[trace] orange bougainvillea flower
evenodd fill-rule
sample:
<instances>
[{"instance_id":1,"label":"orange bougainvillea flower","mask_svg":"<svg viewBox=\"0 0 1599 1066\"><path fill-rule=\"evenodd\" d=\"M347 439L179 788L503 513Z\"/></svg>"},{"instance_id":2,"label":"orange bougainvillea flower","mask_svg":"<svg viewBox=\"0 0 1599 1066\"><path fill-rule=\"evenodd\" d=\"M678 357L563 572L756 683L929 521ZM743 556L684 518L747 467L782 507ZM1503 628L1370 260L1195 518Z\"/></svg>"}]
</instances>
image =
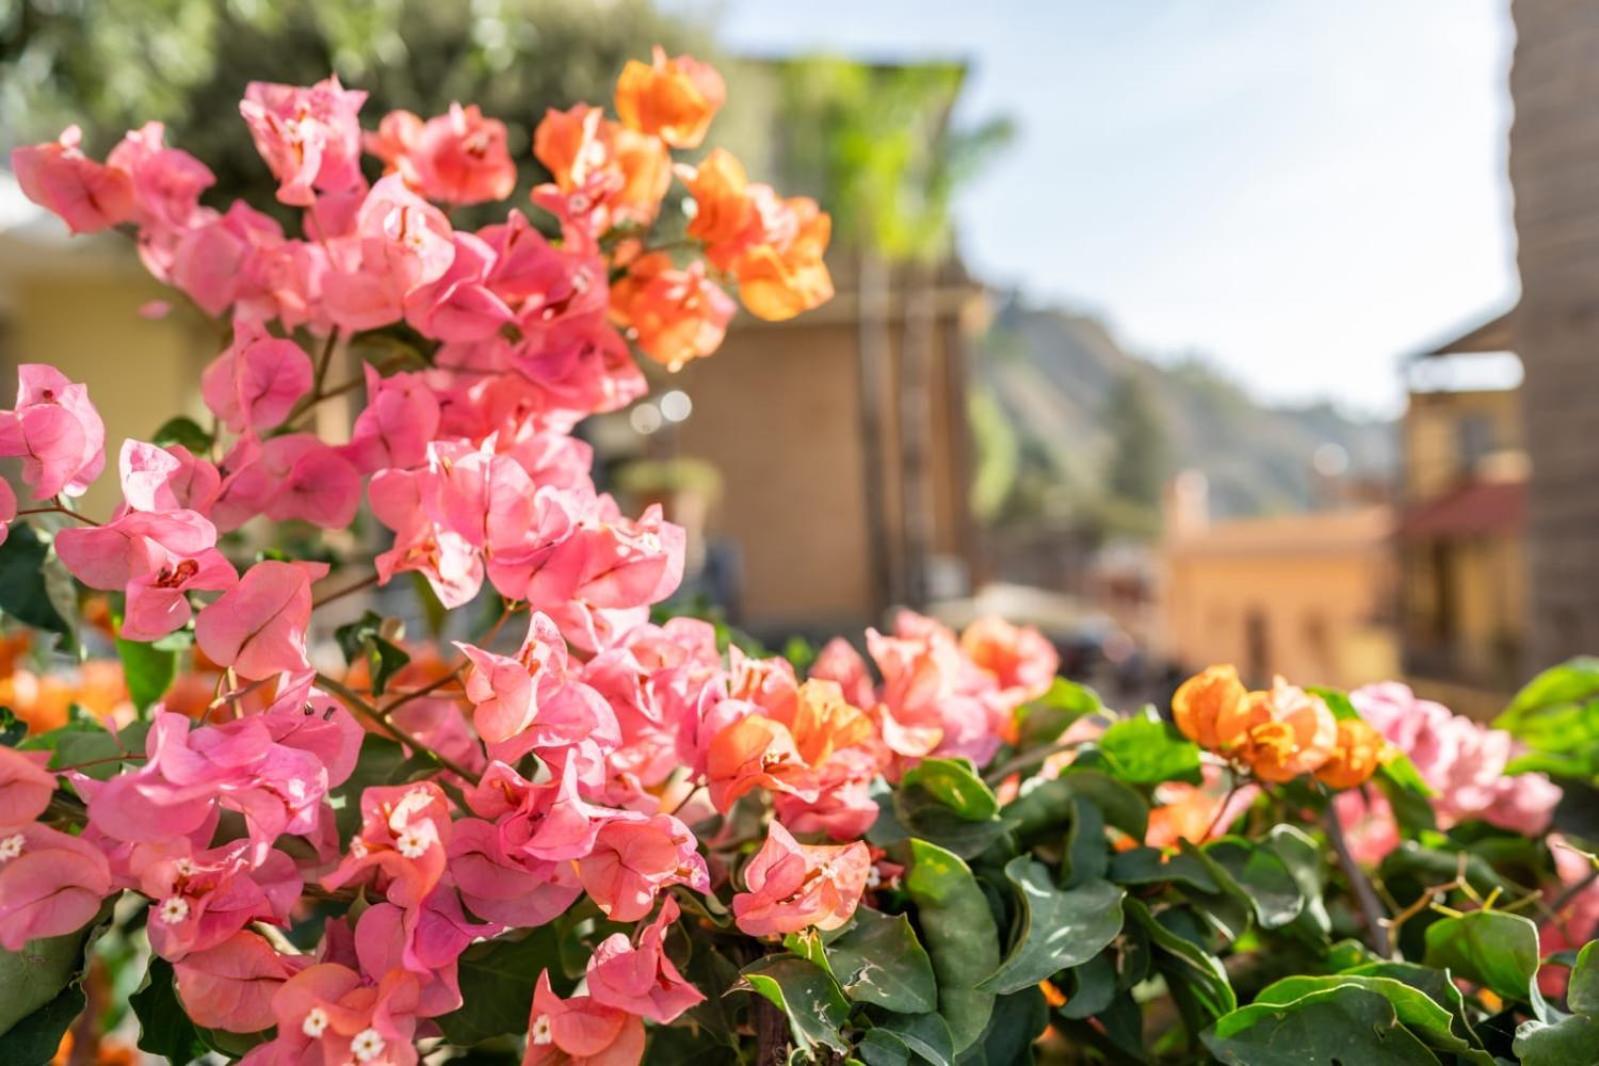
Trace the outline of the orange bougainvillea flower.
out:
<instances>
[{"instance_id":1,"label":"orange bougainvillea flower","mask_svg":"<svg viewBox=\"0 0 1599 1066\"><path fill-rule=\"evenodd\" d=\"M719 147L711 150L696 168L679 167L695 206L694 214L687 227L688 236L706 243L711 260L722 269L730 269L742 242L760 238L760 222L754 203L748 194L749 184L745 169L738 159L725 149Z\"/></svg>"},{"instance_id":2,"label":"orange bougainvillea flower","mask_svg":"<svg viewBox=\"0 0 1599 1066\"><path fill-rule=\"evenodd\" d=\"M792 735L784 725L758 714L749 714L719 731L710 742L706 758L706 782L711 800L718 811L725 813L737 799L756 788L798 795L813 801L817 794L813 773L796 748Z\"/></svg>"},{"instance_id":3,"label":"orange bougainvillea flower","mask_svg":"<svg viewBox=\"0 0 1599 1066\"><path fill-rule=\"evenodd\" d=\"M557 192L570 199L568 205L579 215L595 214L600 231L619 224L647 225L654 220L671 181L670 156L661 140L643 135L604 118L602 110L586 105L577 105L564 111L550 109L534 132L534 156L551 172Z\"/></svg>"},{"instance_id":4,"label":"orange bougainvillea flower","mask_svg":"<svg viewBox=\"0 0 1599 1066\"><path fill-rule=\"evenodd\" d=\"M1259 717L1263 708L1265 719L1249 727L1236 756L1261 780L1280 783L1317 770L1330 758L1338 735L1337 722L1322 699L1286 682L1279 676L1270 691L1250 692L1244 699L1244 714L1252 719Z\"/></svg>"},{"instance_id":5,"label":"orange bougainvillea flower","mask_svg":"<svg viewBox=\"0 0 1599 1066\"><path fill-rule=\"evenodd\" d=\"M788 724L799 754L813 767L820 766L835 751L855 746L871 738L875 732L871 719L865 712L849 704L844 698L842 688L837 682L815 678L799 685L793 721Z\"/></svg>"},{"instance_id":6,"label":"orange bougainvillea flower","mask_svg":"<svg viewBox=\"0 0 1599 1066\"><path fill-rule=\"evenodd\" d=\"M705 275L704 262L696 262L687 268L676 268L667 253L652 253L633 261L625 276L611 287L611 316L628 329L641 350L653 360L675 371L692 360L712 354L720 345L736 308L732 299Z\"/></svg>"},{"instance_id":7,"label":"orange bougainvillea flower","mask_svg":"<svg viewBox=\"0 0 1599 1066\"><path fill-rule=\"evenodd\" d=\"M618 81L615 101L617 114L625 126L644 134L655 136L674 148L693 148L701 143L713 118L725 101L727 88L720 74L711 66L687 56L668 58L662 48L656 45L650 65L634 60L626 64Z\"/></svg>"},{"instance_id":8,"label":"orange bougainvillea flower","mask_svg":"<svg viewBox=\"0 0 1599 1066\"><path fill-rule=\"evenodd\" d=\"M1350 718L1337 721L1333 750L1328 759L1316 772L1317 779L1332 789L1349 789L1362 785L1371 777L1381 763L1386 747L1386 740L1373 726L1361 719Z\"/></svg>"},{"instance_id":9,"label":"orange bougainvillea flower","mask_svg":"<svg viewBox=\"0 0 1599 1066\"><path fill-rule=\"evenodd\" d=\"M831 278L823 259L831 234L831 219L812 199L797 196L763 208L761 213L771 239L747 251L735 265L741 301L752 314L769 321L782 321L814 308L831 299L834 292Z\"/></svg>"},{"instance_id":10,"label":"orange bougainvillea flower","mask_svg":"<svg viewBox=\"0 0 1599 1066\"><path fill-rule=\"evenodd\" d=\"M1211 667L1185 681L1174 694L1171 703L1174 722L1183 734L1207 750L1226 751L1241 743L1250 727L1270 719L1270 706L1246 701L1247 691L1239 679L1236 668L1229 664Z\"/></svg>"}]
</instances>

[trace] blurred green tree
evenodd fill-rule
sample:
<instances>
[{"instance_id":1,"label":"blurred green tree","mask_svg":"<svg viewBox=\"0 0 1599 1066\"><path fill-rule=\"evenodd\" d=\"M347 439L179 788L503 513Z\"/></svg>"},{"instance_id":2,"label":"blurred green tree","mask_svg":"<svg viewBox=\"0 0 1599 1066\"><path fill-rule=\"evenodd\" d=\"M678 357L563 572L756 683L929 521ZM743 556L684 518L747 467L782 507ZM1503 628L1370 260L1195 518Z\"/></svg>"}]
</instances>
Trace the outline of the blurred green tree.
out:
<instances>
[{"instance_id":1,"label":"blurred green tree","mask_svg":"<svg viewBox=\"0 0 1599 1066\"><path fill-rule=\"evenodd\" d=\"M240 196L270 204L275 184L256 154L236 108L247 82L257 79L307 85L332 73L371 94L364 111L370 128L385 111L399 106L426 116L441 113L451 100L474 103L508 124L511 150L522 169L522 192L544 176L530 154L531 132L547 108L580 102L609 103L615 78L628 58L646 58L653 44L714 59L707 25L658 12L647 0L574 3L564 0L474 0L470 3L421 0L0 0L0 148L54 136L70 122L84 126L87 147L103 153L129 128L155 118L168 124L168 140L207 161L219 178L208 199L219 204Z\"/></svg>"},{"instance_id":2,"label":"blurred green tree","mask_svg":"<svg viewBox=\"0 0 1599 1066\"><path fill-rule=\"evenodd\" d=\"M1123 376L1109 397L1106 421L1112 427L1113 438L1106 483L1108 502L1139 509L1151 515L1157 513L1170 462L1164 424L1155 397L1144 375L1134 372Z\"/></svg>"}]
</instances>

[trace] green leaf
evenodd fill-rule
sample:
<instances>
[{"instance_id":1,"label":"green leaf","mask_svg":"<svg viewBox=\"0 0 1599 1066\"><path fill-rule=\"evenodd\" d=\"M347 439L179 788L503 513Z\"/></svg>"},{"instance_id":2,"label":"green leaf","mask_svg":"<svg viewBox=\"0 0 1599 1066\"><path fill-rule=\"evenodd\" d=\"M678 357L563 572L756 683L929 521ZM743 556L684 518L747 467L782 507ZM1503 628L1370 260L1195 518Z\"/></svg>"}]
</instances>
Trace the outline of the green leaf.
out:
<instances>
[{"instance_id":1,"label":"green leaf","mask_svg":"<svg viewBox=\"0 0 1599 1066\"><path fill-rule=\"evenodd\" d=\"M164 1058L175 1066L184 1066L207 1052L208 1048L177 996L172 964L159 956L152 956L143 983L128 1000L140 1024L139 1048Z\"/></svg>"},{"instance_id":2,"label":"green leaf","mask_svg":"<svg viewBox=\"0 0 1599 1066\"><path fill-rule=\"evenodd\" d=\"M1523 1066L1590 1066L1599 1061L1599 1018L1580 1014L1566 1017L1552 1024L1530 1019L1517 1028L1512 1050Z\"/></svg>"},{"instance_id":3,"label":"green leaf","mask_svg":"<svg viewBox=\"0 0 1599 1066\"><path fill-rule=\"evenodd\" d=\"M1381 960L1353 964L1343 971L1352 976L1366 976L1383 977L1400 981L1421 992L1450 1011L1453 1018L1452 1030L1456 1035L1474 1042L1476 1037L1471 1024L1470 1013L1463 994L1448 971L1431 968L1414 963ZM1360 949L1364 954L1364 945L1352 944Z\"/></svg>"},{"instance_id":4,"label":"green leaf","mask_svg":"<svg viewBox=\"0 0 1599 1066\"><path fill-rule=\"evenodd\" d=\"M177 416L162 424L155 432L152 439L154 444L163 445L177 444L186 447L190 452L200 455L210 450L214 442L212 436L191 418L184 416Z\"/></svg>"},{"instance_id":5,"label":"green leaf","mask_svg":"<svg viewBox=\"0 0 1599 1066\"><path fill-rule=\"evenodd\" d=\"M1091 882L1080 888L1062 891L1054 887L1048 868L1026 856L1017 857L1005 866L1005 875L1015 889L1018 898L1017 921L1010 951L1003 963L977 986L1003 995L1013 993L1093 958L1120 933L1123 922L1121 905L1126 891L1105 881Z\"/></svg>"},{"instance_id":6,"label":"green leaf","mask_svg":"<svg viewBox=\"0 0 1599 1066\"><path fill-rule=\"evenodd\" d=\"M1141 716L1121 720L1110 726L1098 741L1098 749L1105 755L1118 779L1138 784L1155 784L1172 780L1196 782L1200 779L1200 755L1198 745L1182 736L1171 724Z\"/></svg>"},{"instance_id":7,"label":"green leaf","mask_svg":"<svg viewBox=\"0 0 1599 1066\"><path fill-rule=\"evenodd\" d=\"M890 916L861 905L857 908L852 926L826 945L826 958L847 997L856 1002L872 1003L899 1014L920 1014L937 1010L937 987L930 958L916 937L908 918L903 915Z\"/></svg>"},{"instance_id":8,"label":"green leaf","mask_svg":"<svg viewBox=\"0 0 1599 1066\"><path fill-rule=\"evenodd\" d=\"M1255 1004L1235 1010L1222 1018L1202 1036L1206 1046L1221 1063L1242 1066L1352 1066L1370 1064L1386 1066L1436 1066L1439 1059L1402 1025L1392 1004L1383 996L1351 984L1310 993L1287 1005Z\"/></svg>"},{"instance_id":9,"label":"green leaf","mask_svg":"<svg viewBox=\"0 0 1599 1066\"><path fill-rule=\"evenodd\" d=\"M1228 836L1207 844L1198 850L1202 860L1208 864L1217 881L1234 896L1249 905L1262 928L1275 929L1291 923L1301 912L1304 902L1298 883L1281 858L1269 848L1237 837ZM1184 850L1191 848L1184 840Z\"/></svg>"},{"instance_id":10,"label":"green leaf","mask_svg":"<svg viewBox=\"0 0 1599 1066\"><path fill-rule=\"evenodd\" d=\"M435 1019L449 1042L466 1047L497 1036L526 1033L535 987L541 973L547 969L559 972L559 937L553 925L546 925L519 939L496 939L472 945L461 955L458 970L462 1007Z\"/></svg>"},{"instance_id":11,"label":"green leaf","mask_svg":"<svg viewBox=\"0 0 1599 1066\"><path fill-rule=\"evenodd\" d=\"M17 747L27 735L28 727L26 722L18 718L10 707L0 706L0 744L9 747Z\"/></svg>"},{"instance_id":12,"label":"green leaf","mask_svg":"<svg viewBox=\"0 0 1599 1066\"><path fill-rule=\"evenodd\" d=\"M1111 857L1105 830L1104 818L1097 805L1083 796L1075 796L1071 803L1071 820L1066 841L1066 850L1061 863L1061 879L1063 887L1075 888L1092 881L1104 880L1109 868Z\"/></svg>"},{"instance_id":13,"label":"green leaf","mask_svg":"<svg viewBox=\"0 0 1599 1066\"><path fill-rule=\"evenodd\" d=\"M134 705L142 713L165 695L176 675L178 664L178 651L171 649L163 649L152 643L130 641L117 637L116 648L123 666L124 676Z\"/></svg>"},{"instance_id":14,"label":"green leaf","mask_svg":"<svg viewBox=\"0 0 1599 1066\"><path fill-rule=\"evenodd\" d=\"M1524 916L1496 911L1479 910L1456 917L1447 917L1430 924L1425 931L1426 954L1424 960L1425 966L1450 969L1454 974L1488 988L1504 999L1532 1003L1536 1010L1542 1007L1534 982L1540 959L1538 932L1535 924Z\"/></svg>"},{"instance_id":15,"label":"green leaf","mask_svg":"<svg viewBox=\"0 0 1599 1066\"><path fill-rule=\"evenodd\" d=\"M1599 1015L1599 939L1584 945L1570 971L1566 995L1569 1009L1579 1014Z\"/></svg>"},{"instance_id":16,"label":"green leaf","mask_svg":"<svg viewBox=\"0 0 1599 1066\"><path fill-rule=\"evenodd\" d=\"M952 1066L956 1058L948 1025L939 1015L932 1013L891 1015L866 1033L858 1049L868 1066L899 1066L919 1061L938 1066Z\"/></svg>"},{"instance_id":17,"label":"green leaf","mask_svg":"<svg viewBox=\"0 0 1599 1066\"><path fill-rule=\"evenodd\" d=\"M1031 1046L1047 1027L1049 1020L1048 1006L1040 989L1032 986L1000 997L996 1002L988 1024L979 1040L960 1057L961 1066L1014 1066L1032 1061Z\"/></svg>"},{"instance_id":18,"label":"green leaf","mask_svg":"<svg viewBox=\"0 0 1599 1066\"><path fill-rule=\"evenodd\" d=\"M81 987L87 954L109 921L111 906L109 901L85 928L69 934L29 941L20 952L0 951L0 1062L10 1066L42 1066L54 1057L62 1037L85 1007L86 997Z\"/></svg>"},{"instance_id":19,"label":"green leaf","mask_svg":"<svg viewBox=\"0 0 1599 1066\"><path fill-rule=\"evenodd\" d=\"M1254 1000L1255 1004L1288 1006L1310 994L1340 987L1355 987L1383 996L1393 1007L1399 1021L1432 1048L1470 1057L1474 1049L1453 1031L1454 1018L1449 1010L1413 986L1390 977L1340 974L1320 976L1291 976L1273 983L1259 993ZM1485 1066L1493 1066L1490 1056Z\"/></svg>"},{"instance_id":20,"label":"green leaf","mask_svg":"<svg viewBox=\"0 0 1599 1066\"><path fill-rule=\"evenodd\" d=\"M1112 952L1106 951L1069 971L1067 985L1063 990L1068 998L1064 1006L1058 1008L1062 1015L1071 1019L1084 1019L1103 1011L1108 1007L1118 991L1117 970Z\"/></svg>"},{"instance_id":21,"label":"green leaf","mask_svg":"<svg viewBox=\"0 0 1599 1066\"><path fill-rule=\"evenodd\" d=\"M1361 715L1353 705L1346 692L1342 690L1321 686L1309 686L1306 691L1321 698L1333 715L1336 720L1361 719Z\"/></svg>"},{"instance_id":22,"label":"green leaf","mask_svg":"<svg viewBox=\"0 0 1599 1066\"><path fill-rule=\"evenodd\" d=\"M391 624L369 609L358 620L335 628L335 637L348 663L353 666L360 657L366 656L374 695L382 696L389 679L398 671L410 662L410 655L384 635L392 630Z\"/></svg>"},{"instance_id":23,"label":"green leaf","mask_svg":"<svg viewBox=\"0 0 1599 1066\"><path fill-rule=\"evenodd\" d=\"M1069 823L1073 798L1082 796L1098 806L1107 824L1141 842L1147 832L1148 802L1129 786L1100 771L1069 769L1057 779L1034 779L1026 783L1016 799L1002 808L1000 818L1024 846L1049 837L1058 838Z\"/></svg>"},{"instance_id":24,"label":"green leaf","mask_svg":"<svg viewBox=\"0 0 1599 1066\"><path fill-rule=\"evenodd\" d=\"M962 759L928 758L904 773L900 783L901 790L921 789L962 819L970 821L986 821L997 817L999 805L993 793L976 773L969 762Z\"/></svg>"},{"instance_id":25,"label":"green leaf","mask_svg":"<svg viewBox=\"0 0 1599 1066\"><path fill-rule=\"evenodd\" d=\"M75 630L67 615L75 611L75 594L70 577L31 524L17 523L12 525L4 542L0 547L0 613L40 630L60 635L62 651L74 651L77 647Z\"/></svg>"},{"instance_id":26,"label":"green leaf","mask_svg":"<svg viewBox=\"0 0 1599 1066\"><path fill-rule=\"evenodd\" d=\"M1124 901L1124 909L1128 918L1138 923L1148 934L1155 951L1155 966L1166 978L1179 1005L1191 1027L1197 1030L1237 1008L1237 999L1221 961L1191 941L1173 932L1155 918L1141 900L1129 898Z\"/></svg>"},{"instance_id":27,"label":"green leaf","mask_svg":"<svg viewBox=\"0 0 1599 1066\"><path fill-rule=\"evenodd\" d=\"M999 934L986 897L965 863L954 854L928 842L912 839L908 843L910 861L904 879L905 890L917 907L917 917L938 983L939 1012L949 1024L957 1053L975 1042L986 1027L996 995L976 986L999 966Z\"/></svg>"},{"instance_id":28,"label":"green leaf","mask_svg":"<svg viewBox=\"0 0 1599 1066\"><path fill-rule=\"evenodd\" d=\"M82 772L91 778L105 780L121 772L127 764L114 759L120 755L143 755L145 748L145 739L149 729L149 723L135 722L121 728L114 733L107 730L94 720L86 717L76 719L57 729L28 737L19 747L25 750L48 750L53 753L49 765L53 769L93 763L83 767Z\"/></svg>"},{"instance_id":29,"label":"green leaf","mask_svg":"<svg viewBox=\"0 0 1599 1066\"><path fill-rule=\"evenodd\" d=\"M1205 863L1194 853L1184 852L1163 856L1160 849L1140 846L1116 854L1111 857L1107 876L1110 881L1126 885L1146 885L1170 882L1184 883L1206 893L1218 893L1221 889Z\"/></svg>"},{"instance_id":30,"label":"green leaf","mask_svg":"<svg viewBox=\"0 0 1599 1066\"><path fill-rule=\"evenodd\" d=\"M819 1045L847 1054L850 1048L839 1032L849 1017L849 1005L833 978L814 964L793 956L767 956L745 967L741 972L748 989L760 995L783 1011L788 1019L792 1036L799 1050L810 1055Z\"/></svg>"},{"instance_id":31,"label":"green leaf","mask_svg":"<svg viewBox=\"0 0 1599 1066\"><path fill-rule=\"evenodd\" d=\"M1022 706L1016 713L1019 751L1024 751L1053 744L1079 719L1102 711L1103 707L1098 695L1091 689L1057 676L1043 696Z\"/></svg>"},{"instance_id":32,"label":"green leaf","mask_svg":"<svg viewBox=\"0 0 1599 1066\"><path fill-rule=\"evenodd\" d=\"M1267 845L1283 863L1296 883L1303 901L1303 906L1298 921L1302 930L1307 928L1318 941L1324 942L1331 930L1331 921L1322 897L1325 884L1325 865L1321 849L1309 836L1295 826L1280 824L1269 830Z\"/></svg>"},{"instance_id":33,"label":"green leaf","mask_svg":"<svg viewBox=\"0 0 1599 1066\"><path fill-rule=\"evenodd\" d=\"M1578 657L1539 673L1520 690L1504 713L1493 723L1495 728L1507 729L1513 732L1527 719L1538 713L1570 704L1585 702L1599 697L1599 657Z\"/></svg>"}]
</instances>

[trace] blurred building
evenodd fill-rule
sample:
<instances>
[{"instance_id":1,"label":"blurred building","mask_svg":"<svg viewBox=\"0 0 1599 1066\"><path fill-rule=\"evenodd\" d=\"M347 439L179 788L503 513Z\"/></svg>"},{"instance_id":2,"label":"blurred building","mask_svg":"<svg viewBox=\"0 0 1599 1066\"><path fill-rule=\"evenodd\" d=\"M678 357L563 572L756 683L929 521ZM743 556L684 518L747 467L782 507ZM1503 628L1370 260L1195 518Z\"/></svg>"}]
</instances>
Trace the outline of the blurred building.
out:
<instances>
[{"instance_id":1,"label":"blurred building","mask_svg":"<svg viewBox=\"0 0 1599 1066\"><path fill-rule=\"evenodd\" d=\"M1526 675L1527 615L1526 565L1528 492L1524 421L1508 316L1501 316L1409 360L1406 369L1407 407L1402 423L1401 503L1396 544L1400 573L1398 610L1404 675L1420 691L1476 718L1496 714Z\"/></svg>"},{"instance_id":2,"label":"blurred building","mask_svg":"<svg viewBox=\"0 0 1599 1066\"><path fill-rule=\"evenodd\" d=\"M1204 476L1191 471L1178 476L1169 492L1161 554L1162 652L1185 670L1195 670L1211 664L1235 664L1249 684L1264 685L1278 673L1297 683L1350 687L1392 676L1398 659L1392 623L1394 569L1390 547L1394 524L1392 509L1384 505L1351 506L1332 510L1211 522Z\"/></svg>"},{"instance_id":3,"label":"blurred building","mask_svg":"<svg viewBox=\"0 0 1599 1066\"><path fill-rule=\"evenodd\" d=\"M1509 82L1515 115L1509 141L1509 168L1513 191L1521 297L1509 320L1513 345L1526 370L1522 398L1531 468L1527 494L1528 670L1537 669L1572 655L1599 651L1599 458L1595 429L1599 418L1599 160L1599 5L1571 0L1517 0L1511 6L1517 37Z\"/></svg>"}]
</instances>

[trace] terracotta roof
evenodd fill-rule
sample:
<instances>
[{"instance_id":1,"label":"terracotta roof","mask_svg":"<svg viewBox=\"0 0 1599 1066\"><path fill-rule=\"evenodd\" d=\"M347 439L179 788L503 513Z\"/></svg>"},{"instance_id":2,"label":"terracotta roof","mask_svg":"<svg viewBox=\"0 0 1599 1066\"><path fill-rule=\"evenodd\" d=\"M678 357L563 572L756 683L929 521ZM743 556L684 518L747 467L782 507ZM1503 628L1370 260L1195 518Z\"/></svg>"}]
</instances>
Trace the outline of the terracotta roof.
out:
<instances>
[{"instance_id":1,"label":"terracotta roof","mask_svg":"<svg viewBox=\"0 0 1599 1066\"><path fill-rule=\"evenodd\" d=\"M1512 535L1521 532L1526 526L1527 488L1524 480L1470 482L1433 499L1409 507L1401 514L1398 531L1401 538L1414 540L1448 536Z\"/></svg>"}]
</instances>

